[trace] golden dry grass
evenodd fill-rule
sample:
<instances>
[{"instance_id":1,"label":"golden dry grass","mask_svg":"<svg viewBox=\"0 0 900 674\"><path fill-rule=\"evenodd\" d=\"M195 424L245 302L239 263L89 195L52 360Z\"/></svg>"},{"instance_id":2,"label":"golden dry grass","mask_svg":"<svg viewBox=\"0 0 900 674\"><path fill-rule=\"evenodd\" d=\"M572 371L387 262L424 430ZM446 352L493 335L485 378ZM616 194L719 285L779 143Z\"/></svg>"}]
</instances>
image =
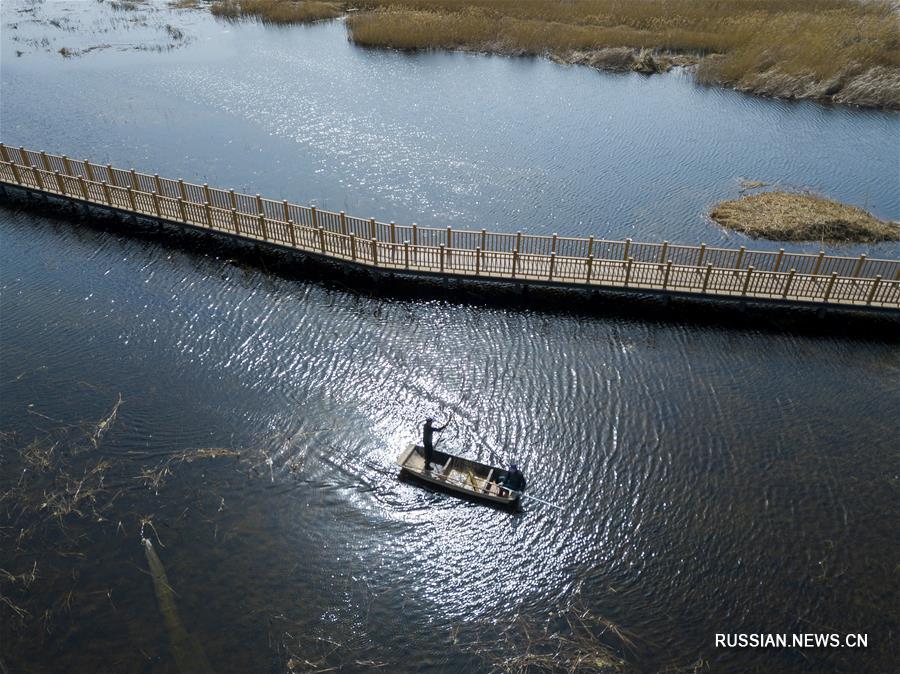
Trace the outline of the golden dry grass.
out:
<instances>
[{"instance_id":1,"label":"golden dry grass","mask_svg":"<svg viewBox=\"0 0 900 674\"><path fill-rule=\"evenodd\" d=\"M556 2L545 0L359 0L349 5L364 10L347 18L353 41L360 45L404 49L455 48L508 53L552 55L561 60L591 62L583 53L611 48L650 49L658 53L689 54L702 60L698 69L699 80L777 96L825 99L900 109L900 22L890 0L635 0L575 0Z\"/></svg>"},{"instance_id":2,"label":"golden dry grass","mask_svg":"<svg viewBox=\"0 0 900 674\"><path fill-rule=\"evenodd\" d=\"M711 217L722 226L748 234L752 237L783 241L823 241L832 243L893 241L900 240L900 223L882 221L862 209L808 194L789 193L775 191L748 196L718 204L710 213Z\"/></svg>"},{"instance_id":3,"label":"golden dry grass","mask_svg":"<svg viewBox=\"0 0 900 674\"><path fill-rule=\"evenodd\" d=\"M285 24L298 23L307 23L316 21L336 18L344 12L344 7L341 3L323 2L308 0L221 0L211 5L211 11L214 15L226 18L235 19L243 17L253 17L267 23Z\"/></svg>"}]
</instances>

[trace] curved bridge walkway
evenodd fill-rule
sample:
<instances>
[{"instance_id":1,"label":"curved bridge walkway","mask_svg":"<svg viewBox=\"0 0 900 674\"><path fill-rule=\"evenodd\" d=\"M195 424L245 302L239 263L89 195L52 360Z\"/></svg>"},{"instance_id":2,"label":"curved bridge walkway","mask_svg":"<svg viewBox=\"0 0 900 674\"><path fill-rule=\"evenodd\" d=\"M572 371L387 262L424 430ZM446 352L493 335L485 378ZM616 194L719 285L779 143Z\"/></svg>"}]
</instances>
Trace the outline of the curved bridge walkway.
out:
<instances>
[{"instance_id":1,"label":"curved bridge walkway","mask_svg":"<svg viewBox=\"0 0 900 674\"><path fill-rule=\"evenodd\" d=\"M900 310L900 261L824 255L710 247L583 238L430 228L381 222L270 199L92 163L0 144L0 183L73 201L263 242L344 263L390 272L507 282L676 294L716 298L878 309Z\"/></svg>"}]
</instances>

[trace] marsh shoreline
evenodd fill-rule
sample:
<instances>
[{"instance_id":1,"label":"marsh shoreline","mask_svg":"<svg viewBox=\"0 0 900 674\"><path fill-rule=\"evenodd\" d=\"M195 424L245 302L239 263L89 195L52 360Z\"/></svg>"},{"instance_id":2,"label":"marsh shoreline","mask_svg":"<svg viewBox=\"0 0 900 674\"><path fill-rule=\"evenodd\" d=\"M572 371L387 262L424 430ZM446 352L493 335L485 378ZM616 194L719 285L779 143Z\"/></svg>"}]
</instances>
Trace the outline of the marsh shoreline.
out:
<instances>
[{"instance_id":1,"label":"marsh shoreline","mask_svg":"<svg viewBox=\"0 0 900 674\"><path fill-rule=\"evenodd\" d=\"M804 6L785 0L769 0L752 9L737 3L648 3L624 7L602 0L585 0L563 6L478 0L354 0L345 3L283 0L219 0L208 6L214 15L229 20L253 19L272 24L311 23L339 18L345 20L349 40L356 46L411 52L441 50L514 56L540 56L561 64L586 65L607 72L661 73L677 66L691 67L696 82L768 97L900 111L900 60L891 33L891 22L897 21L887 2L859 3L846 0L819 0Z\"/></svg>"}]
</instances>

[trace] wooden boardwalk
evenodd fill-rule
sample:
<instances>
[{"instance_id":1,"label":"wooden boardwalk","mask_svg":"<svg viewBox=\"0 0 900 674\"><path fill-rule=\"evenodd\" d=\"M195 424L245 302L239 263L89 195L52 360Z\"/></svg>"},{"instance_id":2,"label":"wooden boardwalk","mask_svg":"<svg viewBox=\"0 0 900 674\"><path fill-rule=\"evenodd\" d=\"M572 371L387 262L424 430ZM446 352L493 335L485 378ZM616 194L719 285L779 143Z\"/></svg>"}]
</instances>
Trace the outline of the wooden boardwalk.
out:
<instances>
[{"instance_id":1,"label":"wooden boardwalk","mask_svg":"<svg viewBox=\"0 0 900 674\"><path fill-rule=\"evenodd\" d=\"M75 201L262 242L337 261L384 271L470 279L690 295L715 298L900 310L900 261L825 255L711 247L584 238L430 228L381 222L275 200L97 164L0 144L0 183Z\"/></svg>"}]
</instances>

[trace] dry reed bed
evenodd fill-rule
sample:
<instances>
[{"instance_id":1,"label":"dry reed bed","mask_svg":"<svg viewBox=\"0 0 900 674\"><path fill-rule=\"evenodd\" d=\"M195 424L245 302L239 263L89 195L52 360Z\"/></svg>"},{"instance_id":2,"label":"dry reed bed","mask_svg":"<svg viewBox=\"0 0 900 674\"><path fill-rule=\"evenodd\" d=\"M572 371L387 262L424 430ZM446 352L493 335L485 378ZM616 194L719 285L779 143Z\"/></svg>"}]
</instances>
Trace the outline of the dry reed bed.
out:
<instances>
[{"instance_id":1,"label":"dry reed bed","mask_svg":"<svg viewBox=\"0 0 900 674\"><path fill-rule=\"evenodd\" d=\"M663 55L655 69L664 70L668 65L666 55L675 54L700 59L697 75L701 82L720 84L762 94L792 98L812 98L900 109L900 23L891 3L880 0L863 3L850 0L588 0L558 3L535 0L363 0L360 6L371 11L350 17L348 24L356 44L413 49L440 47L528 54L548 54L560 59L606 67L606 57L591 63L592 53L612 49L630 49L633 68L652 71L638 56L643 48Z\"/></svg>"},{"instance_id":2,"label":"dry reed bed","mask_svg":"<svg viewBox=\"0 0 900 674\"><path fill-rule=\"evenodd\" d=\"M575 0L556 2L544 0L350 0L344 4L295 0L223 0L212 5L213 13L232 18L247 16L274 23L305 22L333 18L350 9L347 23L352 39L357 45L408 50L442 48L513 54L550 56L556 60L614 70L663 71L675 64L698 63L697 80L761 94L789 98L808 98L900 110L900 20L892 0Z\"/></svg>"},{"instance_id":3,"label":"dry reed bed","mask_svg":"<svg viewBox=\"0 0 900 674\"><path fill-rule=\"evenodd\" d=\"M236 19L244 17L256 18L266 23L282 24L299 23L307 23L316 21L336 18L344 13L344 5L339 3L312 1L272 0L221 0L212 4L210 10L214 15L230 19Z\"/></svg>"},{"instance_id":4,"label":"dry reed bed","mask_svg":"<svg viewBox=\"0 0 900 674\"><path fill-rule=\"evenodd\" d=\"M847 205L809 194L800 194L774 191L743 197L737 200L722 202L711 211L711 217L722 226L745 233L754 238L762 238L783 241L820 241L832 243L896 241L900 239L900 223L882 221L860 208Z\"/></svg>"}]
</instances>

